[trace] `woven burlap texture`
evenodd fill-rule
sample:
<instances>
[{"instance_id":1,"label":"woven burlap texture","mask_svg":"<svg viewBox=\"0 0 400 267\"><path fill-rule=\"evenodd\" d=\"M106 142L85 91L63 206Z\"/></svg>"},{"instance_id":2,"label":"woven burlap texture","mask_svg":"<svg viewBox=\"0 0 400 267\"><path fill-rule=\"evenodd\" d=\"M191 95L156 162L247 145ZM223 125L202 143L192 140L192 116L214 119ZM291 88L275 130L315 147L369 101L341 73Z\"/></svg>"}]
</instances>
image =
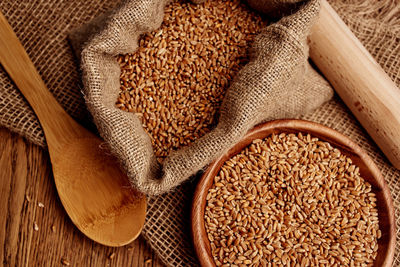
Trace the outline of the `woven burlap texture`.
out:
<instances>
[{"instance_id":1,"label":"woven burlap texture","mask_svg":"<svg viewBox=\"0 0 400 267\"><path fill-rule=\"evenodd\" d=\"M86 103L101 135L110 146L112 151L119 159L133 185L142 192L152 195L168 192L196 173L242 138L246 132L258 123L275 118L284 118L311 111L332 97L332 91L328 84L307 63L308 51L306 38L318 11L319 2L315 0L307 2L299 11L264 29L257 37L251 51L250 62L239 72L227 92L221 107L219 121L215 129L189 146L170 153L161 167L157 162L152 149L151 140L144 130L139 119L135 114L122 111L116 108L114 101L118 98L120 66L114 58L119 54L135 51L140 34L159 28L163 19L164 7L168 1L135 1L129 0L115 10L106 22L103 29L86 43L81 54ZM77 39L88 37L77 32L72 36ZM85 28L81 32L86 33Z\"/></svg>"},{"instance_id":2,"label":"woven burlap texture","mask_svg":"<svg viewBox=\"0 0 400 267\"><path fill-rule=\"evenodd\" d=\"M35 66L38 70L46 85L56 98L69 113L79 121L87 124L89 122L81 91L83 87L80 81L79 69L73 52L67 41L67 35L71 30L96 17L115 6L115 1L90 0L83 4L79 1L72 1L62 0L58 1L40 0L30 1L15 0L11 1L0 1L0 9L9 22L24 46ZM44 134L36 117L32 110L1 66L0 73L0 125L5 127L24 136L33 143L45 146Z\"/></svg>"},{"instance_id":3,"label":"woven burlap texture","mask_svg":"<svg viewBox=\"0 0 400 267\"><path fill-rule=\"evenodd\" d=\"M24 1L0 1L0 7L26 48L49 88L68 111L78 118L85 118L85 111L79 92L81 88L76 65L70 48L66 40L66 34L70 29L87 21L114 5L114 1L57 1L43 0L34 2ZM399 1L388 0L384 1L365 0L331 0L330 2L357 36L395 82L400 85L400 26ZM189 225L188 212L195 181L191 180L173 192L159 197L149 198L149 207L147 219L143 234L166 264L173 266L191 266L197 264L190 246L188 231ZM372 141L337 97L304 118L322 123L343 132L365 149L378 165L390 187L396 208L400 203L400 173L390 165ZM35 116L2 69L0 75L0 124L20 133L33 142L44 145L43 135ZM399 248L397 246L394 265L400 265ZM397 230L400 228L400 220L396 217Z\"/></svg>"}]
</instances>

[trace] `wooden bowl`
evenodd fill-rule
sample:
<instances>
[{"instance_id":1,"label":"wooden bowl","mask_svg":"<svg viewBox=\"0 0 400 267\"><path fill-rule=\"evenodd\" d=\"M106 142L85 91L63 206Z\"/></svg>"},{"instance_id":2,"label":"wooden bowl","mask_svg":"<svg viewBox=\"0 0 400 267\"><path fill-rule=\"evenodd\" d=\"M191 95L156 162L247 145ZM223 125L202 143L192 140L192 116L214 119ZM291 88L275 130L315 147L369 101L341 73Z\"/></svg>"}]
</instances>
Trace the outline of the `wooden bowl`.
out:
<instances>
[{"instance_id":1,"label":"wooden bowl","mask_svg":"<svg viewBox=\"0 0 400 267\"><path fill-rule=\"evenodd\" d=\"M275 120L255 127L237 144L225 154L220 157L209 166L197 185L192 205L191 223L192 229L192 238L195 250L201 265L202 266L216 266L211 255L211 247L205 230L204 215L206 203L206 198L208 191L213 183L213 179L217 174L225 161L241 151L255 139L262 139L274 133L298 133L296 132L308 133L313 136L328 142L342 151L344 154L352 159L353 163L359 167L361 176L372 185L372 190L376 193L379 222L379 226L383 236L378 241L378 254L373 266L391 266L393 261L396 237L395 232L395 226L394 207L389 189L382 175L377 167L365 151L347 137L340 133L330 128L316 123L300 120Z\"/></svg>"}]
</instances>

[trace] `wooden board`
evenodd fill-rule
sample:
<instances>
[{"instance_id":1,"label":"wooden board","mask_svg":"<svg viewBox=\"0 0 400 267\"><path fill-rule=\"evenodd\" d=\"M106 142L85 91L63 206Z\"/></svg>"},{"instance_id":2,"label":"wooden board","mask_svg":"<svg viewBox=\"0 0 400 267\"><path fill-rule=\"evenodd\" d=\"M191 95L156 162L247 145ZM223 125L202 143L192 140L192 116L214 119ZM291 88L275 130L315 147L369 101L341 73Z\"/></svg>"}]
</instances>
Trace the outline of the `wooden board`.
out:
<instances>
[{"instance_id":1,"label":"wooden board","mask_svg":"<svg viewBox=\"0 0 400 267\"><path fill-rule=\"evenodd\" d=\"M37 146L30 144L20 137L10 133L7 129L0 128L0 244L0 262L6 266L63 266L61 262L63 258L73 266L163 266L160 261L141 238L126 246L118 248L111 248L100 245L86 238L73 224L65 212L58 198L52 174L48 155L46 151ZM43 203L44 207L39 207L39 202ZM35 231L35 222L39 228ZM109 256L115 253L114 258ZM53 233L52 226L55 230Z\"/></svg>"}]
</instances>

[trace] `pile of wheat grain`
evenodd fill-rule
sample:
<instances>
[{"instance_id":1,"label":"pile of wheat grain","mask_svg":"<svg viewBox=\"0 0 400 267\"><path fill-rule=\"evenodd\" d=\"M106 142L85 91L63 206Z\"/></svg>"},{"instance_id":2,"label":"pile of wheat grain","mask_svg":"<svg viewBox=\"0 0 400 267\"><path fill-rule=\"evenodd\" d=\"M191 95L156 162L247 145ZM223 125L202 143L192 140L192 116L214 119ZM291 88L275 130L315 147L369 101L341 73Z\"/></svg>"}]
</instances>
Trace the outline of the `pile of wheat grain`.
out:
<instances>
[{"instance_id":1,"label":"pile of wheat grain","mask_svg":"<svg viewBox=\"0 0 400 267\"><path fill-rule=\"evenodd\" d=\"M248 49L256 35L266 23L262 19L259 15L249 10L247 6L238 0L208 1L199 5L192 4L185 1L174 1L166 7L164 21L159 29L143 36L140 41L138 50L132 54L122 55L117 58L121 68L121 91L116 106L123 110L136 113L141 118L143 126L151 138L156 156L160 161L168 155L170 151L189 144L209 131L215 123L219 107L231 80L239 70L248 60Z\"/></svg>"},{"instance_id":2,"label":"pile of wheat grain","mask_svg":"<svg viewBox=\"0 0 400 267\"><path fill-rule=\"evenodd\" d=\"M260 140L255 140L252 144L224 163L211 188L208 193L205 214L205 224L212 251L212 255L217 266L237 266L241 265L272 266L371 266L377 254L378 246L377 240L381 235L378 222L378 211L376 207L376 195L371 190L371 185L360 176L359 168L352 163L351 159L329 144L309 135L283 133Z\"/></svg>"}]
</instances>

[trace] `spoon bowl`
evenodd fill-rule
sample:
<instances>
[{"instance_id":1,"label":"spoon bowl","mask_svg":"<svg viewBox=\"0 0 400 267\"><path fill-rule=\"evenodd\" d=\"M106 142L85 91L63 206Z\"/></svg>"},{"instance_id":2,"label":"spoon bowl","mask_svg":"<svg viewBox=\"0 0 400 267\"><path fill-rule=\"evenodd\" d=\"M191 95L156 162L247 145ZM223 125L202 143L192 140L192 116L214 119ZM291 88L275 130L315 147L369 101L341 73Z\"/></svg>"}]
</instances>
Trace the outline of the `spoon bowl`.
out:
<instances>
[{"instance_id":1,"label":"spoon bowl","mask_svg":"<svg viewBox=\"0 0 400 267\"><path fill-rule=\"evenodd\" d=\"M95 136L71 140L63 149L64 152L52 158L53 172L58 193L64 207L73 222L86 236L99 243L109 246L120 246L125 245L137 238L143 227L146 211L146 201L145 196L134 190L129 183L126 176L119 167L115 158L108 152L106 148L102 148L102 141Z\"/></svg>"},{"instance_id":2,"label":"spoon bowl","mask_svg":"<svg viewBox=\"0 0 400 267\"><path fill-rule=\"evenodd\" d=\"M63 206L74 224L87 236L97 242L109 246L121 246L130 243L140 234L145 220L146 210L146 197L132 189L127 177L120 169L116 159L102 146L103 141L73 120L64 110L48 90L5 17L0 12L0 62L18 87L37 115L44 132L52 164L54 180Z\"/></svg>"}]
</instances>

